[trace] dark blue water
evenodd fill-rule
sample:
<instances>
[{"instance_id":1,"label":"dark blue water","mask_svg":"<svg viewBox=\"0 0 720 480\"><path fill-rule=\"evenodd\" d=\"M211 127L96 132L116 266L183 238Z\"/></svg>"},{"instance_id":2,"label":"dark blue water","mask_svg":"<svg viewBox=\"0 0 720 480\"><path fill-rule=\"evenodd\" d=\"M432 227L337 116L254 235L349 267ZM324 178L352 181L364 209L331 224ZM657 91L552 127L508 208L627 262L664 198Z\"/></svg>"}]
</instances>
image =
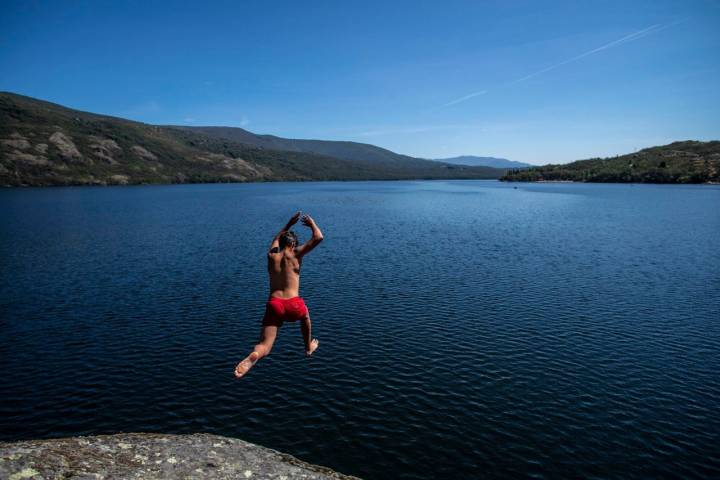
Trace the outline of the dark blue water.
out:
<instances>
[{"instance_id":1,"label":"dark blue water","mask_svg":"<svg viewBox=\"0 0 720 480\"><path fill-rule=\"evenodd\" d=\"M0 191L0 338L0 439L9 440L129 431L208 432L238 437L366 478L704 478L720 476L720 187L704 186L542 184L519 185L471 182L382 182L23 189ZM314 359L305 360L298 325L284 326L272 355L240 382L232 377L233 368L256 341L267 292L264 254L272 236L297 208L310 212L325 232L326 241L304 261L302 287L321 345Z\"/></svg>"}]
</instances>

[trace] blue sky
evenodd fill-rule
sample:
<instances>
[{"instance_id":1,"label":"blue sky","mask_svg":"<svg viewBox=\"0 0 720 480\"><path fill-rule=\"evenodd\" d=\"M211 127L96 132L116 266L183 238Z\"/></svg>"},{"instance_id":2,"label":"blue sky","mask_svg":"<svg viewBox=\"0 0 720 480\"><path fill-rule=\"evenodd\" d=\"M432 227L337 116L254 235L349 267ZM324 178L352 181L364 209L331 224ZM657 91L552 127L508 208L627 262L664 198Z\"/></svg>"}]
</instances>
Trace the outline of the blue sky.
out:
<instances>
[{"instance_id":1,"label":"blue sky","mask_svg":"<svg viewBox=\"0 0 720 480\"><path fill-rule=\"evenodd\" d=\"M351 140L371 143L402 153L429 158L463 155L492 155L539 164L623 153L680 139L720 140L720 0L654 1L540 1L252 2L75 1L71 2L3 1L0 20L0 89L37 97L77 108L157 124L226 125L289 137Z\"/></svg>"}]
</instances>

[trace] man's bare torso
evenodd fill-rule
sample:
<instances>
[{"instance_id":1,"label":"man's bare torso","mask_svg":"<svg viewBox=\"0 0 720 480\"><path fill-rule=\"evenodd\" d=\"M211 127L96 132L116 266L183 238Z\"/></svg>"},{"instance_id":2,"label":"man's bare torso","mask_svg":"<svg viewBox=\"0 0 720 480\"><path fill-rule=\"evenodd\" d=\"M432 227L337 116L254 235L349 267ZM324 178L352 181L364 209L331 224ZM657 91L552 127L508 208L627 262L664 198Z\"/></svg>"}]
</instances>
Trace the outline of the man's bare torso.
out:
<instances>
[{"instance_id":1,"label":"man's bare torso","mask_svg":"<svg viewBox=\"0 0 720 480\"><path fill-rule=\"evenodd\" d=\"M299 296L301 259L296 256L294 248L287 248L276 253L268 253L268 270L270 281L270 297L290 298Z\"/></svg>"}]
</instances>

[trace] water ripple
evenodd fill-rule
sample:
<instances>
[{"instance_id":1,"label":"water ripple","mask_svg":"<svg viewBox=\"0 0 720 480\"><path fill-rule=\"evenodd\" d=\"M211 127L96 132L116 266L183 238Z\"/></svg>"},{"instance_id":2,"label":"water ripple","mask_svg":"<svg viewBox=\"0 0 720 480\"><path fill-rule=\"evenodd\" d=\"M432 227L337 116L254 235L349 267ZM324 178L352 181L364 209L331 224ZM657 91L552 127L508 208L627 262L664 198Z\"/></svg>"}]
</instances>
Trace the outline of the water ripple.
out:
<instances>
[{"instance_id":1,"label":"water ripple","mask_svg":"<svg viewBox=\"0 0 720 480\"><path fill-rule=\"evenodd\" d=\"M720 376L720 333L717 306L720 295L720 217L717 212L720 188L699 186L535 185L515 189L493 182L372 182L338 183L11 190L0 192L2 280L0 284L0 353L4 374L0 379L0 440L130 431L209 432L242 438L365 478L707 478L720 476ZM270 236L294 208L308 209L326 230L326 242L304 262L303 289L322 345L315 358L304 359L298 325L284 325L273 354L240 383L231 378L232 368L256 340L267 293L263 257Z\"/></svg>"}]
</instances>

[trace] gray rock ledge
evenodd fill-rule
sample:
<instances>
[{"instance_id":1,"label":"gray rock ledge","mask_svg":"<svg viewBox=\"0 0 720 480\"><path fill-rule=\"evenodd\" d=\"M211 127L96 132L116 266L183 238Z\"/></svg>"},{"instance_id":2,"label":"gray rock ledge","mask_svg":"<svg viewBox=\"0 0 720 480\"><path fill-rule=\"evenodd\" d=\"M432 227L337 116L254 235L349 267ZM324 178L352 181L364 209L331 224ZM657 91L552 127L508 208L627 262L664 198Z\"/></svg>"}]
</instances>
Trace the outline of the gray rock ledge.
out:
<instances>
[{"instance_id":1,"label":"gray rock ledge","mask_svg":"<svg viewBox=\"0 0 720 480\"><path fill-rule=\"evenodd\" d=\"M349 480L357 478L340 474L328 468L306 463L292 456L236 439L208 434L176 435L136 433L0 443L0 479L16 480L25 479L146 479L275 479L279 480L302 479L316 480L335 479Z\"/></svg>"}]
</instances>

